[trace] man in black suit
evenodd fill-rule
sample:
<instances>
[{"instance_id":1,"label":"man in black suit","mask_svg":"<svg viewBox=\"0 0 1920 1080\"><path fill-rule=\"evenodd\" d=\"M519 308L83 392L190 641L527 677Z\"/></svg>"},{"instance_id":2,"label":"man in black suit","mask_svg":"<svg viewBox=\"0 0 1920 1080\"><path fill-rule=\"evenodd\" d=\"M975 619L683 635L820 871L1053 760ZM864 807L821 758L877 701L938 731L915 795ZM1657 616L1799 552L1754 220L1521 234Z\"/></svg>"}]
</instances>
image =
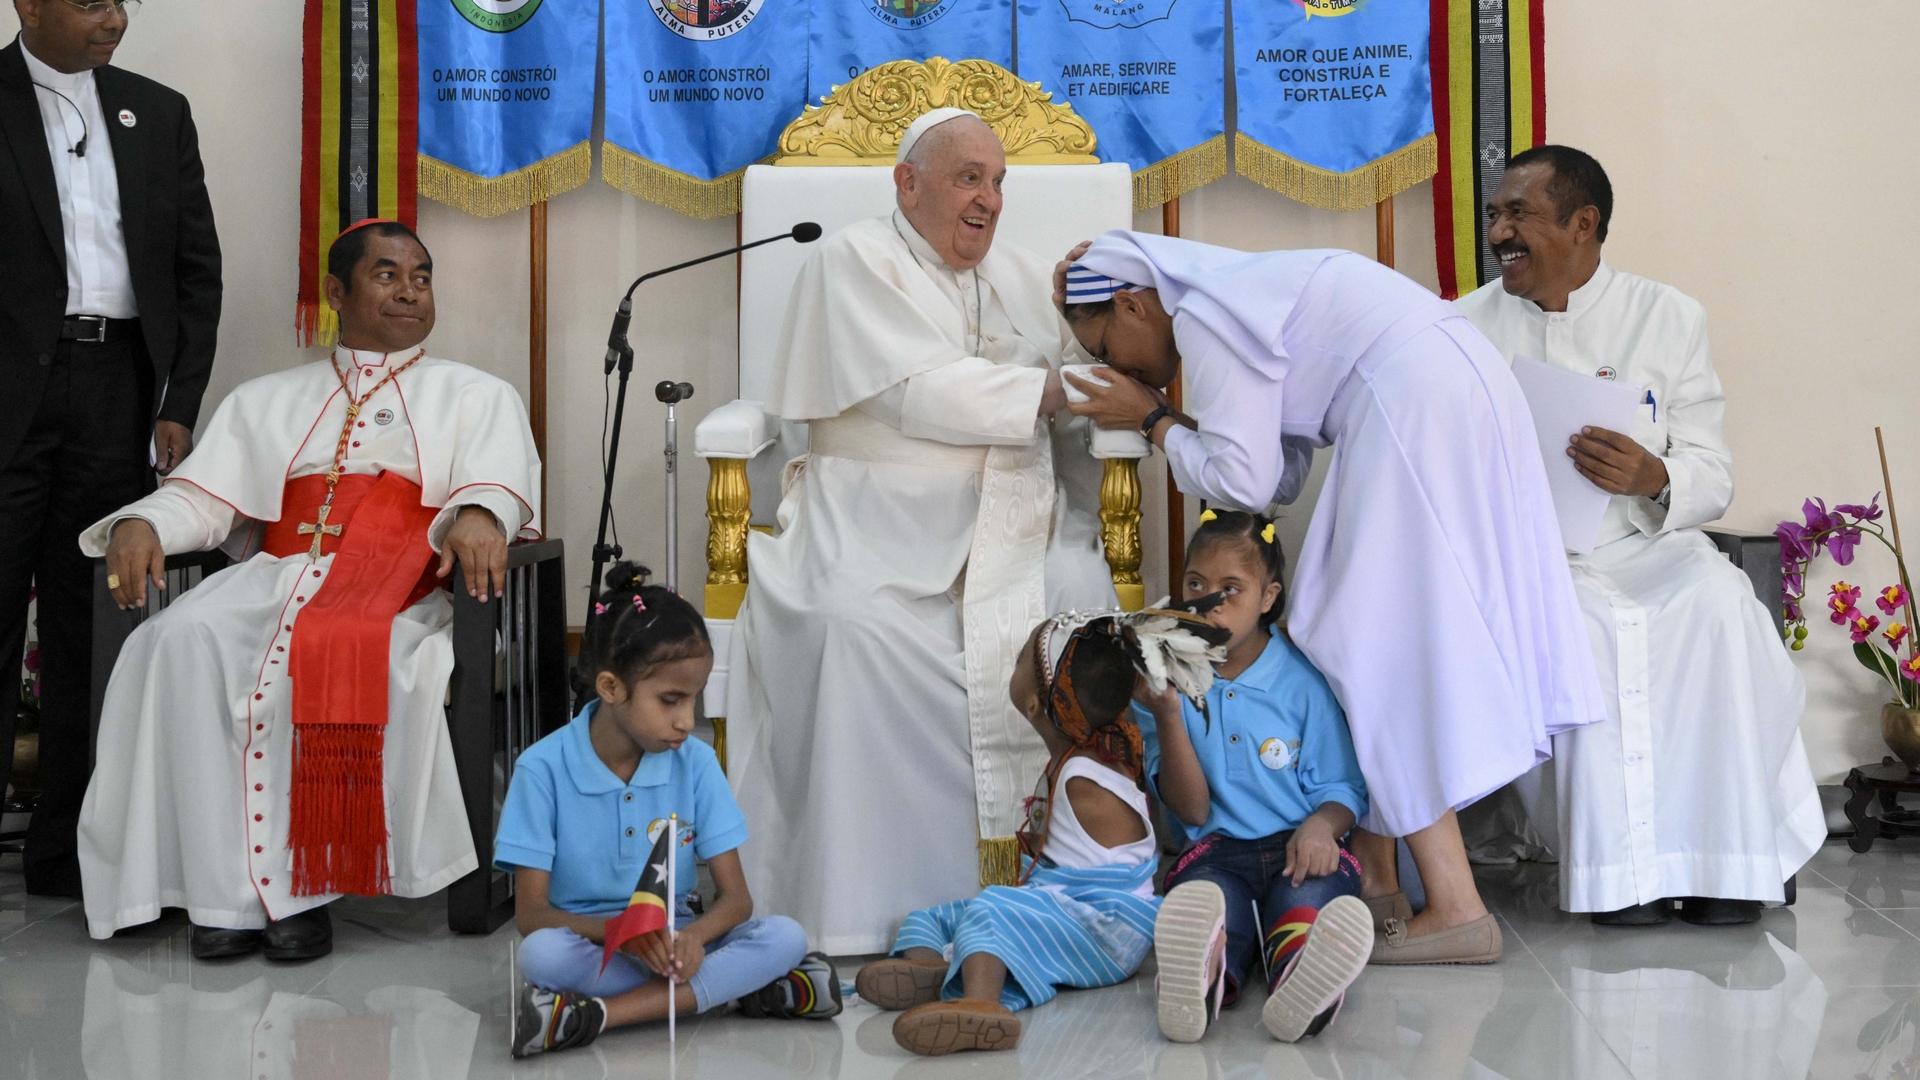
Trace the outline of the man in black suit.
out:
<instances>
[{"instance_id":1,"label":"man in black suit","mask_svg":"<svg viewBox=\"0 0 1920 1080\"><path fill-rule=\"evenodd\" d=\"M220 253L190 110L182 95L146 78L108 66L139 0L12 0L22 28L18 40L0 51L0 664L0 736L10 751L27 601L35 589L41 661L40 767L44 791L27 833L26 889L40 895L80 896L75 830L88 778L92 569L76 543L81 529L153 488L155 468L167 472L186 456L213 360L221 298Z\"/></svg>"}]
</instances>

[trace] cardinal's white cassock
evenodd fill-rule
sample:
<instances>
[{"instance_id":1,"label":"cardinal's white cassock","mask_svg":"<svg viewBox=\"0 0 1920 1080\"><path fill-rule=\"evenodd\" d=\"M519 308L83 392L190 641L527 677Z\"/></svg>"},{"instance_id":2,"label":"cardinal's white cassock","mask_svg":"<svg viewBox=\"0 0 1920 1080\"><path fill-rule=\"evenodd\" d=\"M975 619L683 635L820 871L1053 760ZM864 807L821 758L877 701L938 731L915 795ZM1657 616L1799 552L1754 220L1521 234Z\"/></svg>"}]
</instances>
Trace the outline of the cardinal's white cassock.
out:
<instances>
[{"instance_id":1,"label":"cardinal's white cassock","mask_svg":"<svg viewBox=\"0 0 1920 1080\"><path fill-rule=\"evenodd\" d=\"M254 929L334 899L337 894L295 895L288 798L295 781L295 685L288 673L306 609L320 617L328 583L371 533L356 536L351 500L371 523L375 502L391 491L405 492L406 556L431 562L462 506L491 511L508 538L538 536L539 465L523 404L511 385L475 369L437 358L340 350L332 358L245 382L222 402L192 453L157 491L93 525L79 539L87 555L103 555L113 524L133 516L151 523L168 554L224 547L245 560L210 577L138 627L126 642L107 687L98 739L98 757L78 830L88 930L96 938L157 918L163 907L185 907L194 924ZM437 588L391 617L383 747L386 885L395 895L421 896L443 888L477 866L442 709L453 664L450 598ZM316 559L306 547L338 452L342 475L331 521L346 523Z\"/></svg>"},{"instance_id":2,"label":"cardinal's white cassock","mask_svg":"<svg viewBox=\"0 0 1920 1080\"><path fill-rule=\"evenodd\" d=\"M1048 756L1038 737L1009 701L1008 685L1017 650L1034 625L1055 610L1114 606L1116 601L1096 522L1100 467L1086 452L1084 420L1037 418L1048 371L1061 365L1073 339L1051 304L1051 264L1002 240L974 271L954 272L898 212L843 228L808 261L795 287L769 412L810 424L810 454L788 466L779 536L749 536L749 588L735 628L728 701L734 787L752 833L742 858L760 908L798 919L819 947L835 955L884 952L901 917L914 909L975 893L994 856L1018 871L1010 845Z\"/></svg>"},{"instance_id":3,"label":"cardinal's white cassock","mask_svg":"<svg viewBox=\"0 0 1920 1080\"><path fill-rule=\"evenodd\" d=\"M1551 783L1522 784L1542 835L1558 838L1562 907L1573 912L1611 911L1664 898L1691 896L1780 901L1784 883L1826 837L1821 805L1798 728L1806 687L1749 580L1697 528L1722 516L1733 497L1732 463L1724 432L1725 399L1710 359L1704 310L1676 289L1601 264L1590 281L1570 294L1566 312L1549 312L1491 282L1457 304L1509 360L1522 356L1644 388L1651 394L1629 435L1663 460L1671 483L1666 504L1651 498L1614 496L1593 553L1568 556L1605 692L1608 722L1557 736Z\"/></svg>"}]
</instances>

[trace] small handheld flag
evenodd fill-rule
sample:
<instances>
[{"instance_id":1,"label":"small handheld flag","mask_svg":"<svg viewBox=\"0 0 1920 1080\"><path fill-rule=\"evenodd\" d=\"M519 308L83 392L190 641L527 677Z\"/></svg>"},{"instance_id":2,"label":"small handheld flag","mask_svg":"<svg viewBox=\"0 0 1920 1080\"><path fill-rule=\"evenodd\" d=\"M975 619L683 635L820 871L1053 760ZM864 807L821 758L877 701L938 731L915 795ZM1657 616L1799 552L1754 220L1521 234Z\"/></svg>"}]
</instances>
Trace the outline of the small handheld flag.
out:
<instances>
[{"instance_id":1,"label":"small handheld flag","mask_svg":"<svg viewBox=\"0 0 1920 1080\"><path fill-rule=\"evenodd\" d=\"M664 929L670 925L672 864L675 857L674 828L663 828L648 857L628 906L618 914L607 920L605 927L602 971L622 944L640 935Z\"/></svg>"}]
</instances>

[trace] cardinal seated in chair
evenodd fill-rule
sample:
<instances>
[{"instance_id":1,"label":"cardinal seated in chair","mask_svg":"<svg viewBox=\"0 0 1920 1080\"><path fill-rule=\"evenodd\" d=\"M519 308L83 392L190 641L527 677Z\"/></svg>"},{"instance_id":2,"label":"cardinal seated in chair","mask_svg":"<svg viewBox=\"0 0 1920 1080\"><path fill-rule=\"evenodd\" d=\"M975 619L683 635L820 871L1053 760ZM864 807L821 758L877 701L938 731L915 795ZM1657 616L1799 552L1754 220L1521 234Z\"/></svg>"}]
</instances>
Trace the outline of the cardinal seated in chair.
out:
<instances>
[{"instance_id":1,"label":"cardinal seated in chair","mask_svg":"<svg viewBox=\"0 0 1920 1080\"><path fill-rule=\"evenodd\" d=\"M224 547L245 556L145 621L126 642L107 687L79 837L86 919L93 938L156 919L167 906L188 910L195 957L233 956L263 948L270 959L311 959L332 948L327 904L343 893L421 896L443 888L478 867L442 709L453 664L449 576L457 559L467 588L482 602L504 590L509 537L538 537L539 464L523 402L508 383L461 364L428 356L420 345L435 325L431 257L411 229L396 223L370 220L343 232L328 252L327 303L339 315L340 345L326 359L242 383L219 407L194 451L157 491L98 522L79 537L86 554L106 557L108 586L122 608L147 605L164 585L165 554Z\"/></svg>"}]
</instances>

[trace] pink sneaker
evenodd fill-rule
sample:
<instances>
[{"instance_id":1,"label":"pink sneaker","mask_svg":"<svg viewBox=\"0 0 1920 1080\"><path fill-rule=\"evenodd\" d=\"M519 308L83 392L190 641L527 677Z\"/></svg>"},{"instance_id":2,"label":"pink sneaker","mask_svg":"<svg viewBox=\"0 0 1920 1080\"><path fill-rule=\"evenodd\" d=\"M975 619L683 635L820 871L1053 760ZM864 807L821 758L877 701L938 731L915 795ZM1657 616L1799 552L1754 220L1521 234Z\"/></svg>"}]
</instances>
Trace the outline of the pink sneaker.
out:
<instances>
[{"instance_id":1,"label":"pink sneaker","mask_svg":"<svg viewBox=\"0 0 1920 1080\"><path fill-rule=\"evenodd\" d=\"M1263 1022L1275 1039L1293 1043L1324 1028L1331 1021L1347 990L1368 964L1373 944L1372 915L1367 904L1353 896L1338 896L1319 910L1303 945L1293 954L1262 1009Z\"/></svg>"},{"instance_id":2,"label":"pink sneaker","mask_svg":"<svg viewBox=\"0 0 1920 1080\"><path fill-rule=\"evenodd\" d=\"M1205 1034L1210 1020L1218 1017L1225 989L1225 897L1216 884L1202 880L1179 884L1164 897L1156 919L1154 940L1159 973L1156 980L1159 1028L1165 1037L1174 1042L1195 1043Z\"/></svg>"}]
</instances>

